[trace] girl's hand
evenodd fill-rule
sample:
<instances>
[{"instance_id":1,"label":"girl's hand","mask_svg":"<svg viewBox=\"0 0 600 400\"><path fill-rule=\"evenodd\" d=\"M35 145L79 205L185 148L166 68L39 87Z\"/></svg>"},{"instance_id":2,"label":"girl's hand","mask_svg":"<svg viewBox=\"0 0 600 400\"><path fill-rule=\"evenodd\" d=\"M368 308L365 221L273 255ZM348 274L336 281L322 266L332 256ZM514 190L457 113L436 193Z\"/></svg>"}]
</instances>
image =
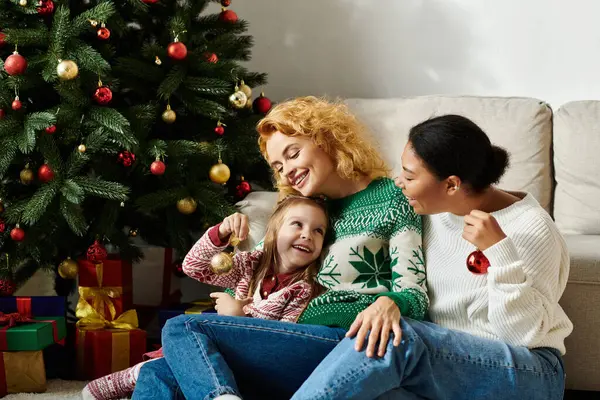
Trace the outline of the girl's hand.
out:
<instances>
[{"instance_id":1,"label":"girl's hand","mask_svg":"<svg viewBox=\"0 0 600 400\"><path fill-rule=\"evenodd\" d=\"M232 316L245 316L243 309L244 306L252 302L252 298L248 298L244 300L237 300L227 293L219 292L210 293L210 297L216 299L215 309L219 315Z\"/></svg>"},{"instance_id":2,"label":"girl's hand","mask_svg":"<svg viewBox=\"0 0 600 400\"><path fill-rule=\"evenodd\" d=\"M401 315L398 306L389 297L380 297L372 304L358 315L346 335L346 337L352 337L357 336L355 347L355 351L361 351L366 337L370 330L366 354L369 358L374 356L377 343L379 341L378 357L384 357L388 341L390 336L390 332L394 332L394 340L393 345L396 347L400 344L402 332L400 326L400 319Z\"/></svg>"},{"instance_id":3,"label":"girl's hand","mask_svg":"<svg viewBox=\"0 0 600 400\"><path fill-rule=\"evenodd\" d=\"M464 216L465 225L463 231L462 237L477 247L479 250L484 251L506 238L507 236L502 230L496 219L490 214L478 210L473 210L469 215Z\"/></svg>"},{"instance_id":4,"label":"girl's hand","mask_svg":"<svg viewBox=\"0 0 600 400\"><path fill-rule=\"evenodd\" d=\"M223 241L227 240L232 233L236 237L241 241L245 240L247 238L249 231L249 225L248 218L246 215L239 213L235 213L225 218L219 227L219 238Z\"/></svg>"}]
</instances>

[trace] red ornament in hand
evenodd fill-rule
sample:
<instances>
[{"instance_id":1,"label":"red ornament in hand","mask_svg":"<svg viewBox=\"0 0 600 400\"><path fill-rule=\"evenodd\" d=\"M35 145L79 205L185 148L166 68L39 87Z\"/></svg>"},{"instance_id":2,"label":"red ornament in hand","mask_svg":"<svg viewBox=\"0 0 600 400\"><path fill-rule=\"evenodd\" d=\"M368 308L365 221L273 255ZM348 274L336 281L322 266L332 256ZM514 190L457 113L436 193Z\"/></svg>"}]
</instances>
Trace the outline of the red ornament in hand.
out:
<instances>
[{"instance_id":1,"label":"red ornament in hand","mask_svg":"<svg viewBox=\"0 0 600 400\"><path fill-rule=\"evenodd\" d=\"M17 225L16 227L12 229L10 235L13 241L20 242L24 240L25 238L25 231Z\"/></svg>"},{"instance_id":2,"label":"red ornament in hand","mask_svg":"<svg viewBox=\"0 0 600 400\"><path fill-rule=\"evenodd\" d=\"M250 193L252 189L250 183L244 180L243 179L241 183L236 186L236 195L235 195L237 200L241 200L245 197Z\"/></svg>"},{"instance_id":3,"label":"red ornament in hand","mask_svg":"<svg viewBox=\"0 0 600 400\"><path fill-rule=\"evenodd\" d=\"M54 10L55 6L52 0L41 0L39 1L39 5L37 8L38 14L43 16L50 15L54 12Z\"/></svg>"},{"instance_id":4,"label":"red ornament in hand","mask_svg":"<svg viewBox=\"0 0 600 400\"><path fill-rule=\"evenodd\" d=\"M235 23L238 21L238 17L236 13L234 11L226 9L223 9L219 16L219 20L222 22L227 23Z\"/></svg>"},{"instance_id":5,"label":"red ornament in hand","mask_svg":"<svg viewBox=\"0 0 600 400\"><path fill-rule=\"evenodd\" d=\"M9 279L0 279L0 296L8 297L9 296L13 296L14 292L15 292L16 288L15 284Z\"/></svg>"},{"instance_id":6,"label":"red ornament in hand","mask_svg":"<svg viewBox=\"0 0 600 400\"><path fill-rule=\"evenodd\" d=\"M469 254L466 261L467 267L472 274L486 274L490 265L489 261L482 251L477 250Z\"/></svg>"},{"instance_id":7,"label":"red ornament in hand","mask_svg":"<svg viewBox=\"0 0 600 400\"><path fill-rule=\"evenodd\" d=\"M7 73L12 76L21 75L25 72L27 67L27 63L26 59L15 51L14 53L5 60L4 68Z\"/></svg>"},{"instance_id":8,"label":"red ornament in hand","mask_svg":"<svg viewBox=\"0 0 600 400\"><path fill-rule=\"evenodd\" d=\"M48 134L53 134L55 133L57 129L55 125L52 125L50 126L46 128L45 127L45 132Z\"/></svg>"},{"instance_id":9,"label":"red ornament in hand","mask_svg":"<svg viewBox=\"0 0 600 400\"><path fill-rule=\"evenodd\" d=\"M266 114L271 108L272 104L270 100L266 97L265 97L263 92L259 97L254 100L252 106L255 113L260 114Z\"/></svg>"},{"instance_id":10,"label":"red ornament in hand","mask_svg":"<svg viewBox=\"0 0 600 400\"><path fill-rule=\"evenodd\" d=\"M54 172L49 165L45 164L38 169L38 178L41 182L46 183L52 181L54 178Z\"/></svg>"},{"instance_id":11,"label":"red ornament in hand","mask_svg":"<svg viewBox=\"0 0 600 400\"><path fill-rule=\"evenodd\" d=\"M164 174L166 169L166 165L161 161L157 160L152 163L150 167L151 173L158 176Z\"/></svg>"},{"instance_id":12,"label":"red ornament in hand","mask_svg":"<svg viewBox=\"0 0 600 400\"><path fill-rule=\"evenodd\" d=\"M22 103L18 97L16 97L14 101L13 101L11 106L14 111L17 111L21 109L22 107Z\"/></svg>"},{"instance_id":13,"label":"red ornament in hand","mask_svg":"<svg viewBox=\"0 0 600 400\"><path fill-rule=\"evenodd\" d=\"M99 30L98 28L97 34L98 38L102 40L108 40L110 37L111 33L109 29L103 26Z\"/></svg>"},{"instance_id":14,"label":"red ornament in hand","mask_svg":"<svg viewBox=\"0 0 600 400\"><path fill-rule=\"evenodd\" d=\"M2 48L6 43L6 35L4 33L0 32L0 48Z\"/></svg>"},{"instance_id":15,"label":"red ornament in hand","mask_svg":"<svg viewBox=\"0 0 600 400\"><path fill-rule=\"evenodd\" d=\"M170 44L169 45L167 51L168 52L168 56L175 60L182 60L186 58L187 56L187 47L181 42L177 41Z\"/></svg>"},{"instance_id":16,"label":"red ornament in hand","mask_svg":"<svg viewBox=\"0 0 600 400\"><path fill-rule=\"evenodd\" d=\"M120 153L119 152L118 160L126 167L130 167L135 161L135 154L126 150Z\"/></svg>"},{"instance_id":17,"label":"red ornament in hand","mask_svg":"<svg viewBox=\"0 0 600 400\"><path fill-rule=\"evenodd\" d=\"M107 105L112 99L113 95L111 89L106 86L101 86L96 89L96 90L93 97L96 102L100 105Z\"/></svg>"},{"instance_id":18,"label":"red ornament in hand","mask_svg":"<svg viewBox=\"0 0 600 400\"><path fill-rule=\"evenodd\" d=\"M87 258L89 261L97 263L97 262L101 262L107 258L107 252L103 245L98 241L100 240L97 240L88 248L87 253Z\"/></svg>"}]
</instances>

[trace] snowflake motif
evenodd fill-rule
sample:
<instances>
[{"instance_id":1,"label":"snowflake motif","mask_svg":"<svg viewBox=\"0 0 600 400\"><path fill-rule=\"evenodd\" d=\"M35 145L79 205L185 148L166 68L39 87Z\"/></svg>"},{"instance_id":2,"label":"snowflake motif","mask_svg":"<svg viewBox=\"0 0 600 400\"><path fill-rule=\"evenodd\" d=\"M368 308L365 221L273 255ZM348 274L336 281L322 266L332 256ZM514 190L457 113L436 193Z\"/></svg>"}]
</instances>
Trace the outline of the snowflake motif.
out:
<instances>
[{"instance_id":1,"label":"snowflake motif","mask_svg":"<svg viewBox=\"0 0 600 400\"><path fill-rule=\"evenodd\" d=\"M336 272L338 264L333 264L333 256L331 255L326 258L325 263L319 272L317 277L317 281L322 285L330 289L341 283L336 277L341 277L341 273Z\"/></svg>"},{"instance_id":2,"label":"snowflake motif","mask_svg":"<svg viewBox=\"0 0 600 400\"><path fill-rule=\"evenodd\" d=\"M379 286L385 286L389 292L391 289L391 280L392 274L390 257L386 255L383 248L380 248L374 255L366 246L362 248L364 253L360 255L358 246L356 249L352 248L350 255L358 257L359 261L350 261L350 263L359 273L358 277L353 282L353 284L363 283L362 288L375 288Z\"/></svg>"}]
</instances>

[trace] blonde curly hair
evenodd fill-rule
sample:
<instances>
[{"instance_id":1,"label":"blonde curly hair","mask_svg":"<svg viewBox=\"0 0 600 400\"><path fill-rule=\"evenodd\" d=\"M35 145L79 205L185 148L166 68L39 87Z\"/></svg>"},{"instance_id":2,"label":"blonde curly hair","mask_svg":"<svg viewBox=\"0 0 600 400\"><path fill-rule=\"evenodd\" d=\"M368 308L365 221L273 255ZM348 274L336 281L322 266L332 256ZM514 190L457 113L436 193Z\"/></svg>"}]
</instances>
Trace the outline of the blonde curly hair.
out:
<instances>
[{"instance_id":1,"label":"blonde curly hair","mask_svg":"<svg viewBox=\"0 0 600 400\"><path fill-rule=\"evenodd\" d=\"M257 124L257 130L260 136L258 142L262 154L268 162L266 146L268 140L276 131L291 137L298 136L311 140L331 157L341 178L355 180L367 176L372 179L389 176L390 170L375 148L368 139L368 131L349 110L347 106L338 101L334 102L312 96L307 96L294 99L278 104ZM273 171L274 177L281 196L298 193L291 186L287 185L277 171Z\"/></svg>"}]
</instances>

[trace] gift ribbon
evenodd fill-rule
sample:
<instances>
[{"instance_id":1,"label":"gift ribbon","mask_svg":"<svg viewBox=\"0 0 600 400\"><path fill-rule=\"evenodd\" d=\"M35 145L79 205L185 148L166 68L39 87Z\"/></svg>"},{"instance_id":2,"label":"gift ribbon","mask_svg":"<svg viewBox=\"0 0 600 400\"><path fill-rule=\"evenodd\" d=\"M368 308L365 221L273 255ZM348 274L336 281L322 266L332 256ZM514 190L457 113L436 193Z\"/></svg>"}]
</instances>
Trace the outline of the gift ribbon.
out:
<instances>
[{"instance_id":1,"label":"gift ribbon","mask_svg":"<svg viewBox=\"0 0 600 400\"><path fill-rule=\"evenodd\" d=\"M53 333L53 339L55 343L64 342L59 340L58 335L58 328L56 320L43 320L33 319L26 315L24 315L18 312L16 313L11 313L7 314L0 312L0 325L6 325L0 328L0 351L8 350L7 331L11 328L17 325L17 323L49 323L52 325ZM137 315L136 318L137 321Z\"/></svg>"},{"instance_id":2,"label":"gift ribbon","mask_svg":"<svg viewBox=\"0 0 600 400\"><path fill-rule=\"evenodd\" d=\"M84 372L85 379L93 379L107 374L113 372L121 371L133 365L131 359L132 355L132 351L139 351L139 345L132 345L132 334L136 331L122 330L106 330L94 331L78 330L77 353L77 362L80 371Z\"/></svg>"},{"instance_id":3,"label":"gift ribbon","mask_svg":"<svg viewBox=\"0 0 600 400\"><path fill-rule=\"evenodd\" d=\"M23 315L28 317L32 317L32 301L31 297L17 297L16 300L17 312Z\"/></svg>"},{"instance_id":4,"label":"gift ribbon","mask_svg":"<svg viewBox=\"0 0 600 400\"><path fill-rule=\"evenodd\" d=\"M79 296L87 299L92 298L92 307L100 313L104 312L106 306L109 310L112 319L114 320L116 316L116 308L112 300L115 299L120 298L123 292L123 287L79 287Z\"/></svg>"},{"instance_id":5,"label":"gift ribbon","mask_svg":"<svg viewBox=\"0 0 600 400\"><path fill-rule=\"evenodd\" d=\"M130 330L135 329L139 326L137 314L136 310L129 310L120 315L116 320L109 321L86 301L84 297L80 297L76 309L76 317L78 318L77 327L82 330L96 330L108 328Z\"/></svg>"}]
</instances>

